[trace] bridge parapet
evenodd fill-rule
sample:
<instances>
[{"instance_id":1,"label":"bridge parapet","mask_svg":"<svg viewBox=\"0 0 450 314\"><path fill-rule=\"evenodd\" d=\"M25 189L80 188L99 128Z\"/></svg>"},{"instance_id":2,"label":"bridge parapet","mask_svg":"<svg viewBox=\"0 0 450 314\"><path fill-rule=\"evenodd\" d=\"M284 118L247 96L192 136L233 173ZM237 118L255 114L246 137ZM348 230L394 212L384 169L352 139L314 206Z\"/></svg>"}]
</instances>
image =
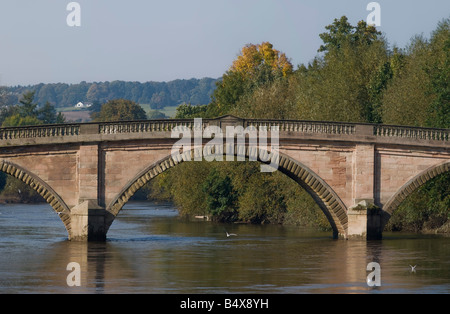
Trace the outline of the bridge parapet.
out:
<instances>
[{"instance_id":1,"label":"bridge parapet","mask_svg":"<svg viewBox=\"0 0 450 314\"><path fill-rule=\"evenodd\" d=\"M21 127L16 127L0 128L0 140L17 139L38 138L47 137L70 136L74 136L79 135L80 124L59 124L57 125L31 126Z\"/></svg>"},{"instance_id":2,"label":"bridge parapet","mask_svg":"<svg viewBox=\"0 0 450 314\"><path fill-rule=\"evenodd\" d=\"M206 127L214 125L224 127L230 125L247 127L252 126L257 128L266 127L278 127L286 138L298 138L299 134L303 134L309 138L326 139L331 135L334 140L353 141L358 137L363 141L384 142L413 143L423 145L430 145L427 141L432 141L437 145L446 146L450 139L450 129L440 129L400 126L334 122L291 120L243 119L231 116L226 116L215 119L203 119L200 124L193 119L180 119L152 120L67 124L33 126L0 128L0 146L34 145L69 142L100 141L105 139L114 140L111 136L117 136L121 140L146 137L145 133L150 137L171 138L170 132L180 125L189 129L203 131Z\"/></svg>"},{"instance_id":3,"label":"bridge parapet","mask_svg":"<svg viewBox=\"0 0 450 314\"><path fill-rule=\"evenodd\" d=\"M196 125L193 119L169 119L165 120L156 120L136 121L102 122L98 124L98 134L136 133L159 132L164 132L171 131L178 126L183 126L193 130L195 128L200 126ZM204 120L200 129L204 129L208 124L209 120Z\"/></svg>"},{"instance_id":4,"label":"bridge parapet","mask_svg":"<svg viewBox=\"0 0 450 314\"><path fill-rule=\"evenodd\" d=\"M356 124L352 123L326 122L305 121L287 120L268 120L250 119L245 121L245 126L253 126L257 128L263 126L268 128L271 127L279 127L280 131L307 133L337 134L350 135L355 134L356 128Z\"/></svg>"},{"instance_id":5,"label":"bridge parapet","mask_svg":"<svg viewBox=\"0 0 450 314\"><path fill-rule=\"evenodd\" d=\"M432 140L443 141L449 141L450 135L450 130L448 129L419 128L419 127L396 126L382 125L375 125L374 128L374 135L382 137L396 137L418 139Z\"/></svg>"}]
</instances>

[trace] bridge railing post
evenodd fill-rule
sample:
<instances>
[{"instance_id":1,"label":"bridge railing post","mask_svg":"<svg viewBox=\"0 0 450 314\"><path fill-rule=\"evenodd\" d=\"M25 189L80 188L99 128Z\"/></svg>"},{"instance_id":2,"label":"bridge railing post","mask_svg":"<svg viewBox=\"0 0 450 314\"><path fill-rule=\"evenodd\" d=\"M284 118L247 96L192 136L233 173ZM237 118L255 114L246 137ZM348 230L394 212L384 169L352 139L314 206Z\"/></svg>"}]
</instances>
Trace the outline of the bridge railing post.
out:
<instances>
[{"instance_id":1,"label":"bridge railing post","mask_svg":"<svg viewBox=\"0 0 450 314\"><path fill-rule=\"evenodd\" d=\"M79 134L82 135L87 135L98 134L99 132L99 124L95 123L91 124L82 124L80 125Z\"/></svg>"},{"instance_id":2,"label":"bridge railing post","mask_svg":"<svg viewBox=\"0 0 450 314\"><path fill-rule=\"evenodd\" d=\"M355 126L355 134L359 136L374 136L374 127L373 125L357 124Z\"/></svg>"}]
</instances>

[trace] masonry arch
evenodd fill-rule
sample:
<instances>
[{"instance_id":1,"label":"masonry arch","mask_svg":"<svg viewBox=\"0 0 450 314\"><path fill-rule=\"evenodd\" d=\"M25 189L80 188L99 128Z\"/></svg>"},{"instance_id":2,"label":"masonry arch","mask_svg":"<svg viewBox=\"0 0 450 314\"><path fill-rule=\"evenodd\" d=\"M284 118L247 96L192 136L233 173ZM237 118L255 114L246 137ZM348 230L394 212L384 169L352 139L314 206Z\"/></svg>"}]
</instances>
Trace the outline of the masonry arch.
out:
<instances>
[{"instance_id":1,"label":"masonry arch","mask_svg":"<svg viewBox=\"0 0 450 314\"><path fill-rule=\"evenodd\" d=\"M333 230L333 238L340 236L346 237L348 220L347 215L347 209L342 201L329 185L314 172L303 164L282 153L275 155L278 159L278 170L292 179L305 189L313 198L325 214ZM170 155L149 166L139 173L131 180L128 183L106 208L107 213L106 230L108 230L114 219L123 207L134 194L150 180L167 170L187 160L193 160L195 151L191 150L188 154L177 160ZM248 159L251 152L246 146L245 153L234 153L234 156L240 156ZM262 163L269 163L262 161L258 157L258 161ZM265 151L259 156L269 153ZM234 152L238 151L236 146ZM226 152L225 146L223 152Z\"/></svg>"},{"instance_id":2,"label":"masonry arch","mask_svg":"<svg viewBox=\"0 0 450 314\"><path fill-rule=\"evenodd\" d=\"M390 218L395 211L405 199L415 191L422 186L427 182L439 175L444 173L450 171L450 161L446 161L439 164L433 166L425 170L404 184L388 201L383 207L383 212L381 230L384 230L385 227Z\"/></svg>"},{"instance_id":3,"label":"masonry arch","mask_svg":"<svg viewBox=\"0 0 450 314\"><path fill-rule=\"evenodd\" d=\"M71 230L71 223L70 210L63 200L61 198L50 186L37 176L24 168L9 161L1 160L0 163L0 171L12 176L28 185L41 195L45 201L49 204L58 215L62 221L69 235Z\"/></svg>"}]
</instances>

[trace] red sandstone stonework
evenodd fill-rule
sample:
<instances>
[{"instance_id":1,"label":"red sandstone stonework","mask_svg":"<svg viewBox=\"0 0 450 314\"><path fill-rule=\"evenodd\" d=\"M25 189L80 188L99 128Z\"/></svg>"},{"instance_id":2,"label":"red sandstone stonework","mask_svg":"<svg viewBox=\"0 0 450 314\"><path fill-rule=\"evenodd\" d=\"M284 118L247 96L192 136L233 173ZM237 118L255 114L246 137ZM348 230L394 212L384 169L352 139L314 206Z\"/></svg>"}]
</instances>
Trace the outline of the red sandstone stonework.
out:
<instances>
[{"instance_id":1,"label":"red sandstone stonework","mask_svg":"<svg viewBox=\"0 0 450 314\"><path fill-rule=\"evenodd\" d=\"M428 180L441 173L450 171L449 130L408 129L399 127L386 128L368 125L291 121L287 122L275 121L271 123L280 125L279 144L280 170L303 186L312 195L329 219L335 233L347 238L354 236L366 237L369 223L379 220L378 233L403 199ZM59 213L68 231L70 239L86 239L93 233L92 238L105 238L108 228L126 201L143 185L157 175L179 163L171 158L171 149L176 140L171 137L170 124L178 123L173 121L133 122L43 127L39 129L0 129L0 165L2 170L33 186ZM381 208L380 219L367 216L367 211L353 212L361 200ZM264 123L256 120L252 121L227 116L227 125L243 125ZM219 127L221 119L206 121Z\"/></svg>"}]
</instances>

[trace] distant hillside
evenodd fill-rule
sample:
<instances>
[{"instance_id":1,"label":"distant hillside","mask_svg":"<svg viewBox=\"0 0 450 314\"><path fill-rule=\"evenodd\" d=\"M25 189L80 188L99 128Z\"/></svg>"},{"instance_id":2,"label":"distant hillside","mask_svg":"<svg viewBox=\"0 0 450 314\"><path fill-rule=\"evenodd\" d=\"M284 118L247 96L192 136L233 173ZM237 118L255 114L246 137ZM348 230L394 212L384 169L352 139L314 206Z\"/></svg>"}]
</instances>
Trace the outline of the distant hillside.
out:
<instances>
[{"instance_id":1,"label":"distant hillside","mask_svg":"<svg viewBox=\"0 0 450 314\"><path fill-rule=\"evenodd\" d=\"M44 105L47 101L56 107L68 107L73 106L79 102L90 103L98 102L103 103L112 99L122 98L131 100L141 104L149 104L152 109L159 109L170 106L175 106L184 103L190 103L194 105L207 104L210 102L210 97L215 89L217 79L208 78L194 79L187 80L183 79L179 79L167 82L147 82L143 83L137 82L116 81L108 82L95 82L91 83L83 82L76 84L54 83L56 84L41 84L29 86L17 86L8 88L17 101L24 92L29 91L35 91L35 101L40 105Z\"/></svg>"}]
</instances>

